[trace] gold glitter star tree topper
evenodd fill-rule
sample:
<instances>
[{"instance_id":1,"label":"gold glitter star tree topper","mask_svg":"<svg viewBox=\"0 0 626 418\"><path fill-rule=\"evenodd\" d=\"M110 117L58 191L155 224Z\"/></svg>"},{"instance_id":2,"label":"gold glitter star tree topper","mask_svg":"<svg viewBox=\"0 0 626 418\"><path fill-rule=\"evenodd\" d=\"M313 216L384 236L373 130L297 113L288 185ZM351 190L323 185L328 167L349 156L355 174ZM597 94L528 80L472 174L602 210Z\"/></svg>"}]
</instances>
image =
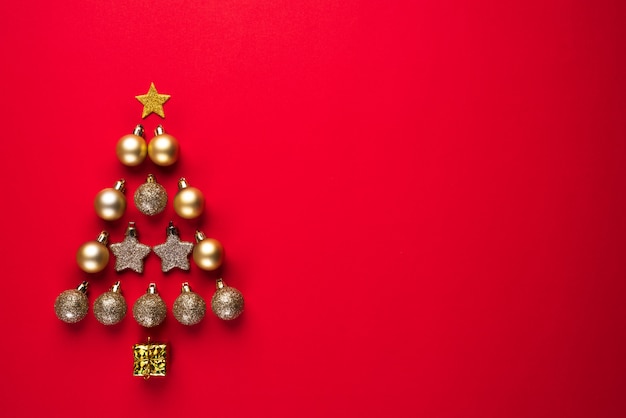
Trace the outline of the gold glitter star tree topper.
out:
<instances>
[{"instance_id":1,"label":"gold glitter star tree topper","mask_svg":"<svg viewBox=\"0 0 626 418\"><path fill-rule=\"evenodd\" d=\"M166 94L159 94L153 82L151 84L147 94L135 96L138 101L142 103L144 107L143 109L142 118L145 118L152 113L156 113L158 115L162 118L165 118L163 104L169 100L171 96Z\"/></svg>"}]
</instances>

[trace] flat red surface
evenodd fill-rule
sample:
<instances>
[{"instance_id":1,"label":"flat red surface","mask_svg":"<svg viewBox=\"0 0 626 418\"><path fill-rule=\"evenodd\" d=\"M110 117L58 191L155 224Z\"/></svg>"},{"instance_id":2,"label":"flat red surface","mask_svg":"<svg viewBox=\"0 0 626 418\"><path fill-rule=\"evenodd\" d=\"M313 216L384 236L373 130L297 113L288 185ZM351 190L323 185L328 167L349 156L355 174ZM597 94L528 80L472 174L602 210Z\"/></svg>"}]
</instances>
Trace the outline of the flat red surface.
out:
<instances>
[{"instance_id":1,"label":"flat red surface","mask_svg":"<svg viewBox=\"0 0 626 418\"><path fill-rule=\"evenodd\" d=\"M626 417L626 196L626 8L621 1L185 1L72 2L3 2L0 6L0 89L2 212L0 259L4 291L0 308L0 415L7 417L201 416L342 417ZM156 255L148 257L145 275L115 273L112 262L101 276L89 277L74 264L76 248L107 228L113 242L121 241L127 221L136 221L142 243L162 243L168 220L173 219L187 241L197 227L222 242L227 252L223 279L244 293L247 309L237 322L225 323L210 315L193 329L177 324L170 312L164 325L150 332L140 328L130 315L118 326L105 329L90 312L84 322L70 326L57 320L52 309L56 295L88 278L90 303L119 278L130 306L154 280L170 310L184 280L209 301L216 276L197 270L162 275ZM130 204L124 220L109 225L97 218L91 206L96 192L126 177L130 196L150 172L174 195L180 175L205 192L208 209L197 223L178 218L170 205L164 214L148 220ZM150 133L159 122L181 141L181 160L167 171L148 163L131 171L115 159L115 142L141 121ZM171 344L168 377L146 381L132 376L132 345L148 337ZM142 121L140 104L133 97L147 91L151 81L172 99L165 105L165 120L153 115Z\"/></svg>"}]
</instances>

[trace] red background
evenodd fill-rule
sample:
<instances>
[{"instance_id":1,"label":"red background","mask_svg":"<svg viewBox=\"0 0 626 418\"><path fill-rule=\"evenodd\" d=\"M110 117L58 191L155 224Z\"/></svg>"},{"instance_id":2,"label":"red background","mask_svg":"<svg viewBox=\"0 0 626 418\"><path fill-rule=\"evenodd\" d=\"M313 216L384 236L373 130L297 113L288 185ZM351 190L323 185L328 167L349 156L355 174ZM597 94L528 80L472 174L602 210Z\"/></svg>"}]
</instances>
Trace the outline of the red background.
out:
<instances>
[{"instance_id":1,"label":"red background","mask_svg":"<svg viewBox=\"0 0 626 418\"><path fill-rule=\"evenodd\" d=\"M3 199L0 258L5 292L0 307L2 375L0 397L2 416L216 416L624 417L626 413L625 252L625 6L619 1L311 1L70 1L64 2L3 2L0 6L0 98ZM196 227L225 244L224 280L244 293L247 309L237 322L224 323L210 313L198 327L185 328L170 315L158 331L141 330L129 314L119 326L105 329L90 313L82 323L69 326L57 320L52 309L55 296L86 278L73 261L77 248L106 227L114 243L121 240L128 220L136 221L141 241L151 246L163 241L168 220L173 219L187 241ZM184 280L209 301L216 276L193 270L162 275L157 256L149 255L145 275L116 274L111 263L104 274L90 279L90 303L119 277L129 305L155 280L169 310ZM136 211L130 197L151 171L173 196L180 175L205 192L208 208L199 222L181 220L169 205L164 215L149 219ZM150 137L158 122L181 141L181 160L167 171L147 163L134 171L119 164L114 154L115 141L142 121ZM149 337L171 344L169 376L147 381L132 377L132 345ZM95 216L91 204L96 193L122 177L128 180L129 209L123 220L109 225ZM143 121L136 95L145 93L153 80L159 92L171 95L163 121L154 114Z\"/></svg>"}]
</instances>

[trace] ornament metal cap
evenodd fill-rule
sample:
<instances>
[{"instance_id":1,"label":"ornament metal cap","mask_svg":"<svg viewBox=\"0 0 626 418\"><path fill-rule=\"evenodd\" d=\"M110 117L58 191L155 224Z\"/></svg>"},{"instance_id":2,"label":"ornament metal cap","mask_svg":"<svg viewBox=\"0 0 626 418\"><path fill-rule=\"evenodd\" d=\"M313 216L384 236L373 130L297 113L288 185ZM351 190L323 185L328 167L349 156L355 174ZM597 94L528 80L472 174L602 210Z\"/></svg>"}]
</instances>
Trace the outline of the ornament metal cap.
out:
<instances>
[{"instance_id":1,"label":"ornament metal cap","mask_svg":"<svg viewBox=\"0 0 626 418\"><path fill-rule=\"evenodd\" d=\"M103 230L101 232L96 240L98 242L105 246L107 245L108 241L109 234L108 232Z\"/></svg>"},{"instance_id":2,"label":"ornament metal cap","mask_svg":"<svg viewBox=\"0 0 626 418\"><path fill-rule=\"evenodd\" d=\"M202 232L198 230L196 230L195 235L196 242L199 242L205 239L206 239L206 235Z\"/></svg>"},{"instance_id":3,"label":"ornament metal cap","mask_svg":"<svg viewBox=\"0 0 626 418\"><path fill-rule=\"evenodd\" d=\"M125 235L131 237L137 237L137 231L135 226L135 222L131 222L133 221L129 222Z\"/></svg>"},{"instance_id":4,"label":"ornament metal cap","mask_svg":"<svg viewBox=\"0 0 626 418\"><path fill-rule=\"evenodd\" d=\"M121 178L123 179L118 180L113 188L123 193L125 192L125 179Z\"/></svg>"},{"instance_id":5,"label":"ornament metal cap","mask_svg":"<svg viewBox=\"0 0 626 418\"><path fill-rule=\"evenodd\" d=\"M77 286L77 290L78 290L85 294L87 290L88 286L89 285L87 281L83 281L82 283Z\"/></svg>"},{"instance_id":6,"label":"ornament metal cap","mask_svg":"<svg viewBox=\"0 0 626 418\"><path fill-rule=\"evenodd\" d=\"M116 281L112 286L110 290L115 293L119 293L121 292L120 287L121 289L121 285L120 281Z\"/></svg>"},{"instance_id":7,"label":"ornament metal cap","mask_svg":"<svg viewBox=\"0 0 626 418\"><path fill-rule=\"evenodd\" d=\"M178 189L181 190L185 188L189 187L187 180L183 177L182 176L179 180L178 185Z\"/></svg>"},{"instance_id":8,"label":"ornament metal cap","mask_svg":"<svg viewBox=\"0 0 626 418\"><path fill-rule=\"evenodd\" d=\"M170 221L167 228L166 229L166 236L175 235L175 236L179 236L179 232L177 228L174 226L173 221Z\"/></svg>"},{"instance_id":9,"label":"ornament metal cap","mask_svg":"<svg viewBox=\"0 0 626 418\"><path fill-rule=\"evenodd\" d=\"M143 125L139 124L137 124L132 133L137 136L144 137L144 129Z\"/></svg>"},{"instance_id":10,"label":"ornament metal cap","mask_svg":"<svg viewBox=\"0 0 626 418\"><path fill-rule=\"evenodd\" d=\"M187 293L191 292L191 289L188 282L183 282L181 286L181 293Z\"/></svg>"},{"instance_id":11,"label":"ornament metal cap","mask_svg":"<svg viewBox=\"0 0 626 418\"><path fill-rule=\"evenodd\" d=\"M155 129L154 131L155 135L161 135L165 133L165 131L162 125L160 123Z\"/></svg>"},{"instance_id":12,"label":"ornament metal cap","mask_svg":"<svg viewBox=\"0 0 626 418\"><path fill-rule=\"evenodd\" d=\"M156 183L156 179L154 175L149 173L146 179L146 183Z\"/></svg>"},{"instance_id":13,"label":"ornament metal cap","mask_svg":"<svg viewBox=\"0 0 626 418\"><path fill-rule=\"evenodd\" d=\"M155 283L150 283L147 289L146 293L149 294L158 294Z\"/></svg>"}]
</instances>

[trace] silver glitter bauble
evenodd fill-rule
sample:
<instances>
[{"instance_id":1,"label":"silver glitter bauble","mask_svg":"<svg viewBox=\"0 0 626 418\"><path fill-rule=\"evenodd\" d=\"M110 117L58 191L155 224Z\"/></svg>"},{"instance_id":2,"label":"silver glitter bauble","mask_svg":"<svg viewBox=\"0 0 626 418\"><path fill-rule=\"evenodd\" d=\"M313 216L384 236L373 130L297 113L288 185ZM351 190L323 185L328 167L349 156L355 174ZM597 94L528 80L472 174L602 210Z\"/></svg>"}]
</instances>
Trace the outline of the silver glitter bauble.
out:
<instances>
[{"instance_id":1,"label":"silver glitter bauble","mask_svg":"<svg viewBox=\"0 0 626 418\"><path fill-rule=\"evenodd\" d=\"M142 326L149 328L160 325L165 319L167 310L164 302L156 292L156 285L152 282L148 288L147 293L137 299L133 307L133 315L136 321Z\"/></svg>"},{"instance_id":2,"label":"silver glitter bauble","mask_svg":"<svg viewBox=\"0 0 626 418\"><path fill-rule=\"evenodd\" d=\"M222 279L218 279L217 284L217 290L213 296L211 302L211 307L213 311L220 319L227 320L231 320L236 318L244 311L244 300L241 292L234 288L227 286L223 283Z\"/></svg>"},{"instance_id":3,"label":"silver glitter bauble","mask_svg":"<svg viewBox=\"0 0 626 418\"><path fill-rule=\"evenodd\" d=\"M162 212L166 208L168 197L165 188L156 181L155 177L151 174L149 174L145 183L138 187L134 195L134 201L137 208L143 214L151 216Z\"/></svg>"},{"instance_id":4,"label":"silver glitter bauble","mask_svg":"<svg viewBox=\"0 0 626 418\"><path fill-rule=\"evenodd\" d=\"M204 318L206 311L206 304L202 297L201 297L190 289L188 283L183 283L181 294L176 299L173 306L173 315L182 325L193 325L199 323Z\"/></svg>"},{"instance_id":5,"label":"silver glitter bauble","mask_svg":"<svg viewBox=\"0 0 626 418\"><path fill-rule=\"evenodd\" d=\"M82 282L77 289L72 289L62 292L56 299L54 305L54 309L57 317L62 321L69 323L74 323L78 322L84 318L88 311L89 304L87 296L85 294L88 284L87 282Z\"/></svg>"},{"instance_id":6,"label":"silver glitter bauble","mask_svg":"<svg viewBox=\"0 0 626 418\"><path fill-rule=\"evenodd\" d=\"M120 292L120 283L118 280L113 286L110 291L105 292L96 299L93 306L94 315L99 322L105 325L113 325L118 323L125 317L127 310L127 304Z\"/></svg>"}]
</instances>

